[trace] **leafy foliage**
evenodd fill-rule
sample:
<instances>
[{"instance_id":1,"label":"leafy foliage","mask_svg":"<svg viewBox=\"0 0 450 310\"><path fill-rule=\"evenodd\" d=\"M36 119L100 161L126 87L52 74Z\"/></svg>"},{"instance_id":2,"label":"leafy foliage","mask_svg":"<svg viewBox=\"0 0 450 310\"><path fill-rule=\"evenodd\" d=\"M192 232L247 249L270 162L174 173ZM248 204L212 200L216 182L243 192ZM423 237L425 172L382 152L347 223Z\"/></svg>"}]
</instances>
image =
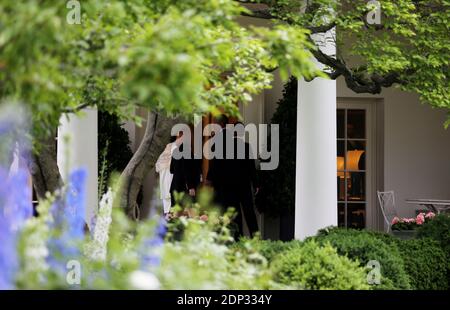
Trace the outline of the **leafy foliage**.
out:
<instances>
[{"instance_id":1,"label":"leafy foliage","mask_svg":"<svg viewBox=\"0 0 450 310\"><path fill-rule=\"evenodd\" d=\"M106 192L106 186L108 183L113 172L122 172L133 155L130 146L130 140L127 132L121 125L117 116L106 112L98 112L98 148L99 152L98 157L98 161L100 164L100 175L99 190L100 196Z\"/></svg>"},{"instance_id":2,"label":"leafy foliage","mask_svg":"<svg viewBox=\"0 0 450 310\"><path fill-rule=\"evenodd\" d=\"M352 261L346 257L338 255L335 249L329 244L321 246L314 241L310 241L297 245L282 253L273 263L273 267L275 274L275 279L282 283L289 283L305 289L342 289L346 290L353 289L369 289L366 279L366 274L364 268L359 267L359 263Z\"/></svg>"},{"instance_id":3,"label":"leafy foliage","mask_svg":"<svg viewBox=\"0 0 450 310\"><path fill-rule=\"evenodd\" d=\"M288 242L256 239L241 238L238 242L233 245L234 248L239 249L245 251L254 251L261 254L263 256L270 262L271 262L279 255L295 246L300 241L294 241Z\"/></svg>"},{"instance_id":4,"label":"leafy foliage","mask_svg":"<svg viewBox=\"0 0 450 310\"><path fill-rule=\"evenodd\" d=\"M439 242L447 255L450 255L450 216L446 214L440 214L436 215L433 221L426 222L423 226L418 229L418 238L430 238L435 240Z\"/></svg>"},{"instance_id":5,"label":"leafy foliage","mask_svg":"<svg viewBox=\"0 0 450 310\"><path fill-rule=\"evenodd\" d=\"M430 239L423 238L423 239L402 240L398 242L398 245L400 252L405 264L405 268L410 279L412 288L419 290L444 290L448 289L447 273L449 268L448 257L444 252L437 241Z\"/></svg>"},{"instance_id":6,"label":"leafy foliage","mask_svg":"<svg viewBox=\"0 0 450 310\"><path fill-rule=\"evenodd\" d=\"M279 124L279 131L280 145L283 146L280 150L280 163L277 169L268 171L261 171L261 189L256 198L256 203L259 210L273 216L278 216L283 213L293 211L295 204L295 182L296 160L296 138L297 116L297 79L291 78L284 88L283 93L283 98L279 100L278 107L271 120L272 124Z\"/></svg>"},{"instance_id":7,"label":"leafy foliage","mask_svg":"<svg viewBox=\"0 0 450 310\"><path fill-rule=\"evenodd\" d=\"M250 29L242 28L235 19L245 8L230 0L190 1L172 1L114 0L107 3L91 0L83 1L81 25L71 25L66 22L67 9L65 4L48 0L40 1L34 0L23 3L7 0L0 3L0 14L2 22L0 33L0 50L2 55L0 65L0 98L10 98L30 105L35 135L55 128L63 112L75 112L82 107L95 106L113 113L120 117L131 118L134 107L142 106L167 113L179 113L189 117L194 113L215 112L219 106L236 113L235 101L249 102L252 94L270 86L271 76L265 68L279 66L295 74L311 77L321 74L309 60L311 55L308 51L311 47L305 31L288 26L279 25L272 29L254 27Z\"/></svg>"},{"instance_id":8,"label":"leafy foliage","mask_svg":"<svg viewBox=\"0 0 450 310\"><path fill-rule=\"evenodd\" d=\"M242 251L235 251L226 245L232 241L228 230L217 231L217 227L214 223L214 215L210 213L210 219L206 222L194 219L185 219L186 225L184 232L184 239L165 244L161 267L158 273L163 289L266 289L287 288L289 284L283 285L275 283L272 278L266 259L258 253L248 254Z\"/></svg>"},{"instance_id":9,"label":"leafy foliage","mask_svg":"<svg viewBox=\"0 0 450 310\"><path fill-rule=\"evenodd\" d=\"M404 263L399 251L395 243L385 243L385 241L390 239L386 237L383 241L379 235L364 231L349 229L336 228L329 230L324 230L317 236L313 239L322 244L329 243L335 248L339 254L348 256L350 259L358 260L361 266L365 266L369 261L374 260L378 261L381 266L381 284L374 287L376 289L410 289L409 279L405 269Z\"/></svg>"},{"instance_id":10,"label":"leafy foliage","mask_svg":"<svg viewBox=\"0 0 450 310\"><path fill-rule=\"evenodd\" d=\"M420 95L422 101L430 104L435 107L450 109L450 100L447 94L449 87L449 73L450 47L448 33L450 3L446 0L417 1L413 0L388 0L380 1L381 24L370 23L367 18L369 13L375 8L365 0L346 0L342 1L326 0L309 0L307 7L303 2L292 0L253 0L268 5L271 17L287 23L309 29L314 33L320 33L337 26L337 59L321 58L320 52L315 54L319 60L332 69L334 77L343 76L350 87L359 92L380 93L382 87L396 86L404 90L414 92Z\"/></svg>"}]
</instances>

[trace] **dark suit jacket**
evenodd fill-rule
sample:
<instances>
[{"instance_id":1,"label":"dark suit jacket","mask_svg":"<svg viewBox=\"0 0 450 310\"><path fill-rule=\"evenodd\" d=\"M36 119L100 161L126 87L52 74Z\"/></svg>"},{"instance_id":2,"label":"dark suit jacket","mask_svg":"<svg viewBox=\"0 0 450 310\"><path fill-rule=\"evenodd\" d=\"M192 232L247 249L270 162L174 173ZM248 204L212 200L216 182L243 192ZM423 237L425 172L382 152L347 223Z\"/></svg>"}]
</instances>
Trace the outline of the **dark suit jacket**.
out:
<instances>
[{"instance_id":1,"label":"dark suit jacket","mask_svg":"<svg viewBox=\"0 0 450 310\"><path fill-rule=\"evenodd\" d=\"M201 160L194 159L192 154L191 159L182 158L180 159L176 159L172 156L170 167L170 173L173 174L173 177L170 189L171 192L175 191L180 192L184 192L192 188L196 189L200 184L201 168ZM182 151L182 144L179 149Z\"/></svg>"},{"instance_id":2,"label":"dark suit jacket","mask_svg":"<svg viewBox=\"0 0 450 310\"><path fill-rule=\"evenodd\" d=\"M226 143L225 139L228 133L224 129L222 133L224 137L223 141L224 159L215 159L211 160L207 178L216 190L220 190L223 188L250 188L252 184L255 188L259 186L257 178L255 160L250 156L253 151L248 143L241 139L235 137L233 138L234 146L234 159L226 159ZM245 155L244 159L238 159L237 154L239 147L245 150Z\"/></svg>"}]
</instances>

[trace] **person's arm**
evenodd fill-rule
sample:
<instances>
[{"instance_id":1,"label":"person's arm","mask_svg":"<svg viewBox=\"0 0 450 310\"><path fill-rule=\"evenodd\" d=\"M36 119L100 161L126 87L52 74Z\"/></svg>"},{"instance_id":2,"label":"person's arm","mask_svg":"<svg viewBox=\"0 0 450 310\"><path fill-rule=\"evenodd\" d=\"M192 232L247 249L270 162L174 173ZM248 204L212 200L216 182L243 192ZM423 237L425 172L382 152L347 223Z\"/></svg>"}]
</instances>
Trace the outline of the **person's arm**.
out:
<instances>
[{"instance_id":1,"label":"person's arm","mask_svg":"<svg viewBox=\"0 0 450 310\"><path fill-rule=\"evenodd\" d=\"M172 156L170 164L170 173L173 174L175 173L175 165L176 159L172 158L174 157Z\"/></svg>"},{"instance_id":2,"label":"person's arm","mask_svg":"<svg viewBox=\"0 0 450 310\"><path fill-rule=\"evenodd\" d=\"M213 159L209 161L209 163L208 170L206 178L206 183L210 185L214 185L215 180L216 168L216 161L217 160Z\"/></svg>"}]
</instances>

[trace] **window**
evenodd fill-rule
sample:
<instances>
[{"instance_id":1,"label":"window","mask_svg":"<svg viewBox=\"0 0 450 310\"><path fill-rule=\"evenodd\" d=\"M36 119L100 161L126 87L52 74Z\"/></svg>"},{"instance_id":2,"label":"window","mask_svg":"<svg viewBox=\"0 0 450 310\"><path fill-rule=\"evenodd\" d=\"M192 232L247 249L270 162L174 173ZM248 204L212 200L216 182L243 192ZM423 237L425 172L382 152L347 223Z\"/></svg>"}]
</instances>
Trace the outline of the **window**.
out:
<instances>
[{"instance_id":1,"label":"window","mask_svg":"<svg viewBox=\"0 0 450 310\"><path fill-rule=\"evenodd\" d=\"M345 108L337 110L337 169L338 225L342 227L357 228L364 228L366 225L366 211L367 205L366 182L367 177L366 162L366 149L367 145L366 120L367 117L365 109L350 109Z\"/></svg>"}]
</instances>

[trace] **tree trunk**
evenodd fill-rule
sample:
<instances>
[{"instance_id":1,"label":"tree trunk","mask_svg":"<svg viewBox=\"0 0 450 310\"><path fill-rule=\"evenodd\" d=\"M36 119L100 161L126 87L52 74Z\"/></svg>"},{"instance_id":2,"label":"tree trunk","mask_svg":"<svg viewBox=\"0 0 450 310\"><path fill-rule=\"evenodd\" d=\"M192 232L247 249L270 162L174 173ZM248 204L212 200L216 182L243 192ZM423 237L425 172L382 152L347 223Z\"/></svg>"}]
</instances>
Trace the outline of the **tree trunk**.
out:
<instances>
[{"instance_id":1,"label":"tree trunk","mask_svg":"<svg viewBox=\"0 0 450 310\"><path fill-rule=\"evenodd\" d=\"M33 152L29 161L28 162L28 166L32 179L33 185L39 200L44 199L47 192L53 193L63 185L62 179L59 170L57 163L57 155L55 134L52 131L52 133L43 138L39 138L37 142L39 146L39 150Z\"/></svg>"},{"instance_id":2,"label":"tree trunk","mask_svg":"<svg viewBox=\"0 0 450 310\"><path fill-rule=\"evenodd\" d=\"M144 179L148 173L154 166L160 154L170 140L170 133L172 126L178 121L175 119L171 119L161 114L153 112L148 112L146 128L143 138L138 148L122 173L120 182L122 189L120 194L121 205L130 217L136 219L138 206L136 201Z\"/></svg>"}]
</instances>

